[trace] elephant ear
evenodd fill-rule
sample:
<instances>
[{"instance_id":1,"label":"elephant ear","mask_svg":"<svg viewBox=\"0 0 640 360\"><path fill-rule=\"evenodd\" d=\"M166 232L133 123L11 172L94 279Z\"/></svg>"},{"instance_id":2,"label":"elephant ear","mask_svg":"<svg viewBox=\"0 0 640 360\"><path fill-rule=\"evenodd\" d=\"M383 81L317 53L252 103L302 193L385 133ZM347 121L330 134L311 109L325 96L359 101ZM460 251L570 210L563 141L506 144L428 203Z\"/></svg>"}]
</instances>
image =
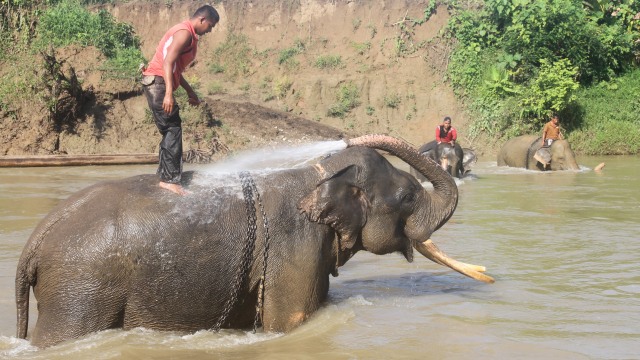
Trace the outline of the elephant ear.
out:
<instances>
[{"instance_id":1,"label":"elephant ear","mask_svg":"<svg viewBox=\"0 0 640 360\"><path fill-rule=\"evenodd\" d=\"M367 220L367 214L369 206L369 202L363 189L357 185L359 169L354 165L350 165L328 178L324 179L317 184L316 188L300 200L298 207L307 217L311 221L329 225L337 232L340 238L342 250L351 249L359 238L361 231Z\"/></svg>"},{"instance_id":2,"label":"elephant ear","mask_svg":"<svg viewBox=\"0 0 640 360\"><path fill-rule=\"evenodd\" d=\"M475 153L476 152L471 149L467 148L463 148L463 164L464 172L465 174L471 170L471 164L477 162L477 157Z\"/></svg>"}]
</instances>

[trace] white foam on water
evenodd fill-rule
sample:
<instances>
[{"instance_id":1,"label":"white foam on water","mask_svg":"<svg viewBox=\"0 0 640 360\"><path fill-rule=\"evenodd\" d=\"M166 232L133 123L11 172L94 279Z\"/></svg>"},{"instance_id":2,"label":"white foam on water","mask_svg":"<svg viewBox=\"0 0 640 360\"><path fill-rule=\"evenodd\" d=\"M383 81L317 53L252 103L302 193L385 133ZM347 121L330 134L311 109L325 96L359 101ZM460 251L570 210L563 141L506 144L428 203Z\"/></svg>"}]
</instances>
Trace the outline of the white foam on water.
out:
<instances>
[{"instance_id":1,"label":"white foam on water","mask_svg":"<svg viewBox=\"0 0 640 360\"><path fill-rule=\"evenodd\" d=\"M295 146L286 146L271 148L262 148L240 153L222 161L205 167L201 171L205 174L212 175L217 174L234 173L253 170L272 171L299 167L308 164L310 160L318 159L323 156L346 148L346 142L341 140L335 141L326 141L316 142Z\"/></svg>"},{"instance_id":2,"label":"white foam on water","mask_svg":"<svg viewBox=\"0 0 640 360\"><path fill-rule=\"evenodd\" d=\"M17 359L29 353L34 353L38 349L31 345L28 340L21 339L15 338L17 337L0 336L0 358L15 358Z\"/></svg>"}]
</instances>

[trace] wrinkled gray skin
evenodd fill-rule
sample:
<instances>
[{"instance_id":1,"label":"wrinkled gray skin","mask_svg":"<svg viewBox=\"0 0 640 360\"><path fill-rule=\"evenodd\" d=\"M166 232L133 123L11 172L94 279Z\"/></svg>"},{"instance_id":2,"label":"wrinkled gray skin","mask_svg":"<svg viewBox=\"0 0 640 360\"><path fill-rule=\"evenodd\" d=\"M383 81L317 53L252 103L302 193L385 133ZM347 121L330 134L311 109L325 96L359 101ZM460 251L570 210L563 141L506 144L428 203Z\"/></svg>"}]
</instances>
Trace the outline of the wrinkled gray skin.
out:
<instances>
[{"instance_id":1,"label":"wrinkled gray skin","mask_svg":"<svg viewBox=\"0 0 640 360\"><path fill-rule=\"evenodd\" d=\"M551 154L550 166L545 169L541 163L534 159L535 152L542 147L542 142L541 137L536 135L523 135L509 140L504 144L497 156L497 162L498 166L503 166L518 167L533 170L579 170L579 166L569 143L565 140L557 140L553 142L549 149Z\"/></svg>"},{"instance_id":2,"label":"wrinkled gray skin","mask_svg":"<svg viewBox=\"0 0 640 360\"><path fill-rule=\"evenodd\" d=\"M437 144L437 141L434 140L421 146L418 150L418 152L428 157L439 164L445 158L448 162L447 172L453 177L461 178L467 175L471 170L471 165L477 161L477 158L473 149L463 148L457 143L453 147L450 145L445 143ZM418 180L423 182L427 179L414 169L412 167L411 172Z\"/></svg>"},{"instance_id":3,"label":"wrinkled gray skin","mask_svg":"<svg viewBox=\"0 0 640 360\"><path fill-rule=\"evenodd\" d=\"M214 327L231 297L233 281L238 271L248 230L248 212L239 178L231 176L215 179L196 173L184 173L184 183L192 194L182 197L158 187L156 175L144 175L96 184L73 195L54 209L37 227L24 248L16 273L17 337L27 337L29 291L32 286L38 303L38 319L31 336L32 345L45 347L105 329L145 327L149 329L191 332ZM266 331L286 332L298 326L322 304L328 294L330 273L337 276L337 269L361 249L381 255L400 251L408 261L413 261L413 247L432 260L485 282L494 280L480 272L485 268L462 263L430 251L435 245L426 240L450 218L457 205L457 189L450 176L400 140L372 135L348 141L348 148L325 158L313 166L260 175L252 174L267 216L270 237L262 322ZM247 280L239 290L223 328L247 328L253 326L265 246L265 232L257 201L257 238ZM427 193L414 177L395 168L376 151L369 146L392 152L420 170L434 185L434 193Z\"/></svg>"}]
</instances>

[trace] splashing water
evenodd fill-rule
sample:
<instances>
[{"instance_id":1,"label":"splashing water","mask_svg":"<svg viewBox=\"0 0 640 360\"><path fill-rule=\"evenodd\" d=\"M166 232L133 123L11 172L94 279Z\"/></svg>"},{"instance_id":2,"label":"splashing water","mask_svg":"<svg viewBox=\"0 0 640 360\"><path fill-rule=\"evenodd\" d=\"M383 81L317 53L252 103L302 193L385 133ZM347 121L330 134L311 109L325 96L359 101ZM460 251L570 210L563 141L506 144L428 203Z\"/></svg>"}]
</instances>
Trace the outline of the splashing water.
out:
<instances>
[{"instance_id":1,"label":"splashing water","mask_svg":"<svg viewBox=\"0 0 640 360\"><path fill-rule=\"evenodd\" d=\"M315 142L297 146L287 146L272 148L266 148L256 149L238 154L222 161L203 168L202 172L208 174L234 173L245 170L254 170L273 171L298 167L308 164L309 161L346 148L346 142L341 140L335 141L327 141Z\"/></svg>"}]
</instances>

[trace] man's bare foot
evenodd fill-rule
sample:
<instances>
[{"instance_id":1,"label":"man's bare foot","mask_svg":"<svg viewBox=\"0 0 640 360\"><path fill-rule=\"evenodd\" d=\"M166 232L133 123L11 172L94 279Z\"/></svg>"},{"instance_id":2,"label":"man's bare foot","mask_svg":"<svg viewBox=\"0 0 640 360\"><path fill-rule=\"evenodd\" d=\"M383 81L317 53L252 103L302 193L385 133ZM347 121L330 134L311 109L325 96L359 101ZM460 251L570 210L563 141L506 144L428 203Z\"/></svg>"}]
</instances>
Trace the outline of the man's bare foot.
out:
<instances>
[{"instance_id":1,"label":"man's bare foot","mask_svg":"<svg viewBox=\"0 0 640 360\"><path fill-rule=\"evenodd\" d=\"M171 191L179 195L183 195L183 196L188 194L190 193L181 186L182 185L163 182L159 182L159 186L164 189Z\"/></svg>"}]
</instances>

